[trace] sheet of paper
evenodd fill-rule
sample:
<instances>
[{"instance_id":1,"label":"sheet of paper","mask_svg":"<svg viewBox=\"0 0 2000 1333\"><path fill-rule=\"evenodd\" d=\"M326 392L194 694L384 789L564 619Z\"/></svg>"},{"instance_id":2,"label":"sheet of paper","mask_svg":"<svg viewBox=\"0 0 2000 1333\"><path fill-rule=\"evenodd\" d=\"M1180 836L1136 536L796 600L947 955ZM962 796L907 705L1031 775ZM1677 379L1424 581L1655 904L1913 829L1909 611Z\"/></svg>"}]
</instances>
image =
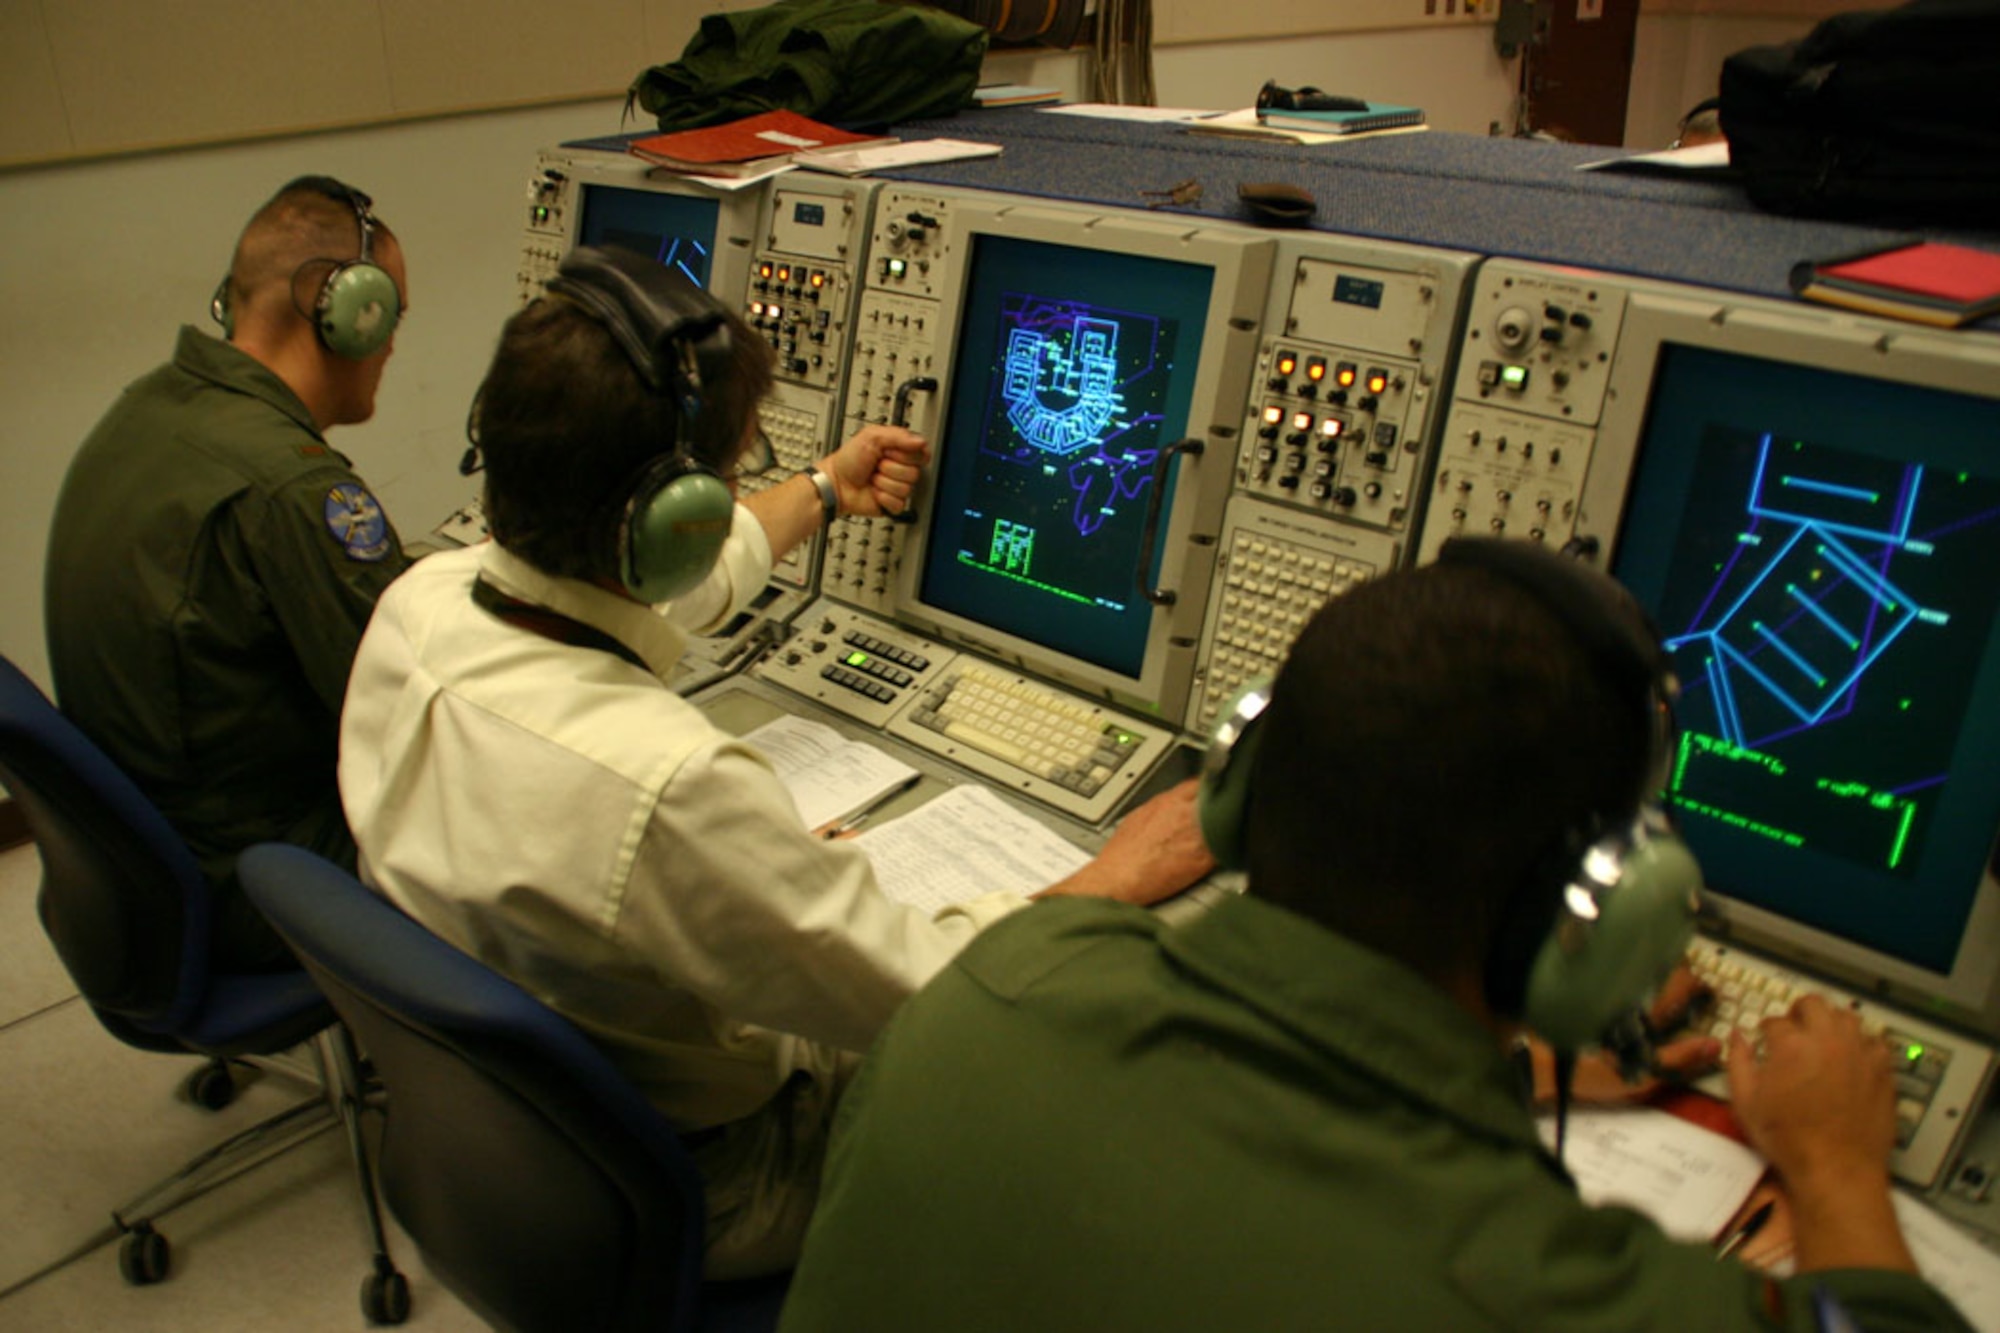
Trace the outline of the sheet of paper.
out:
<instances>
[{"instance_id":1,"label":"sheet of paper","mask_svg":"<svg viewBox=\"0 0 2000 1333\"><path fill-rule=\"evenodd\" d=\"M1982 1333L2000 1333L2000 1253L1989 1250L1927 1204L1898 1190L1891 1196L1904 1237L1923 1276L1954 1302L1967 1321Z\"/></svg>"},{"instance_id":2,"label":"sheet of paper","mask_svg":"<svg viewBox=\"0 0 2000 1333\"><path fill-rule=\"evenodd\" d=\"M1317 132L1291 127L1270 126L1260 121L1254 108L1242 109L1192 118L1187 127L1188 131L1201 134L1288 142L1311 146L1350 142L1393 134L1425 132L1429 126L1421 124L1339 134Z\"/></svg>"},{"instance_id":3,"label":"sheet of paper","mask_svg":"<svg viewBox=\"0 0 2000 1333\"><path fill-rule=\"evenodd\" d=\"M955 139L933 138L851 149L832 149L796 154L793 163L802 168L850 176L917 165L1000 155L1003 150L1000 144Z\"/></svg>"},{"instance_id":4,"label":"sheet of paper","mask_svg":"<svg viewBox=\"0 0 2000 1333\"><path fill-rule=\"evenodd\" d=\"M1564 1164L1577 1181L1580 1197L1594 1206L1622 1204L1648 1216L1673 1238L1699 1243L1712 1243L1766 1171L1763 1159L1751 1149L1669 1113L1646 1107L1571 1107L1565 1139ZM1544 1142L1554 1146L1554 1118L1543 1115L1539 1123Z\"/></svg>"},{"instance_id":5,"label":"sheet of paper","mask_svg":"<svg viewBox=\"0 0 2000 1333\"><path fill-rule=\"evenodd\" d=\"M790 160L781 160L761 171L733 176L715 176L677 173L688 179L721 192L732 193L794 169Z\"/></svg>"},{"instance_id":6,"label":"sheet of paper","mask_svg":"<svg viewBox=\"0 0 2000 1333\"><path fill-rule=\"evenodd\" d=\"M1732 164L1727 142L1718 141L1684 148L1600 159L1578 165L1576 170L1595 170L1668 173L1698 173L1724 170Z\"/></svg>"},{"instance_id":7,"label":"sheet of paper","mask_svg":"<svg viewBox=\"0 0 2000 1333\"><path fill-rule=\"evenodd\" d=\"M856 812L876 798L914 781L920 776L915 768L871 745L847 739L829 725L787 714L746 734L742 739L766 756L793 799L806 828L815 829Z\"/></svg>"},{"instance_id":8,"label":"sheet of paper","mask_svg":"<svg viewBox=\"0 0 2000 1333\"><path fill-rule=\"evenodd\" d=\"M958 785L908 814L860 834L853 840L869 857L886 895L932 913L950 905L1002 890L1030 894L1066 876L1089 860L1089 856L979 784Z\"/></svg>"}]
</instances>

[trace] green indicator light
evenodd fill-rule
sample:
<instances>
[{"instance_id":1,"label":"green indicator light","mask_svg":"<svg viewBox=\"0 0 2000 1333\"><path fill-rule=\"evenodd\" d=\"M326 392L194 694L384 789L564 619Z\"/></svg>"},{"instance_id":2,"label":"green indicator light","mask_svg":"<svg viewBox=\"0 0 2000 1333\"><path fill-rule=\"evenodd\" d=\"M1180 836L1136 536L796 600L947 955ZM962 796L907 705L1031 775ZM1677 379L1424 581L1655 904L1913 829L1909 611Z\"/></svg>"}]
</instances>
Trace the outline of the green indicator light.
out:
<instances>
[{"instance_id":1,"label":"green indicator light","mask_svg":"<svg viewBox=\"0 0 2000 1333\"><path fill-rule=\"evenodd\" d=\"M1924 1047L1918 1043L1910 1043L1905 1050L1905 1055L1907 1060L1913 1063L1919 1060L1924 1055Z\"/></svg>"},{"instance_id":2,"label":"green indicator light","mask_svg":"<svg viewBox=\"0 0 2000 1333\"><path fill-rule=\"evenodd\" d=\"M1912 705L1912 700L1905 698L1899 702L1899 708L1904 711L1908 711Z\"/></svg>"},{"instance_id":3,"label":"green indicator light","mask_svg":"<svg viewBox=\"0 0 2000 1333\"><path fill-rule=\"evenodd\" d=\"M870 659L866 653L858 650L849 654L843 659L848 665L857 667L866 665Z\"/></svg>"},{"instance_id":4,"label":"green indicator light","mask_svg":"<svg viewBox=\"0 0 2000 1333\"><path fill-rule=\"evenodd\" d=\"M1510 388L1518 389L1525 384L1528 376L1528 371L1526 367L1517 365L1509 365L1502 368L1501 377L1503 384Z\"/></svg>"}]
</instances>

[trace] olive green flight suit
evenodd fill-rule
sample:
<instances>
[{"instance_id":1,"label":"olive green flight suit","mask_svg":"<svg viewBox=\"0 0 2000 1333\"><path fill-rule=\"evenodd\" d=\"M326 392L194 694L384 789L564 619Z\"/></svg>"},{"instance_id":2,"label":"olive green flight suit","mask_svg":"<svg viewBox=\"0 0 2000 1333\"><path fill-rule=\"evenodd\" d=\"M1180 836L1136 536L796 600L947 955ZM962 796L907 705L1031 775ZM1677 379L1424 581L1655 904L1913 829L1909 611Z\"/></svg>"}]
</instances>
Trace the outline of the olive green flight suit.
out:
<instances>
[{"instance_id":1,"label":"olive green flight suit","mask_svg":"<svg viewBox=\"0 0 2000 1333\"><path fill-rule=\"evenodd\" d=\"M254 841L281 840L307 846L351 867L355 853L339 805L335 776L337 721L352 656L376 599L407 563L395 531L347 460L327 445L302 402L276 375L236 347L184 327L172 361L130 385L90 434L72 462L57 502L45 572L45 614L50 660L59 704L137 783L181 832L217 889L216 960L228 966L276 966L285 958L282 947L233 883L234 858Z\"/></svg>"}]
</instances>

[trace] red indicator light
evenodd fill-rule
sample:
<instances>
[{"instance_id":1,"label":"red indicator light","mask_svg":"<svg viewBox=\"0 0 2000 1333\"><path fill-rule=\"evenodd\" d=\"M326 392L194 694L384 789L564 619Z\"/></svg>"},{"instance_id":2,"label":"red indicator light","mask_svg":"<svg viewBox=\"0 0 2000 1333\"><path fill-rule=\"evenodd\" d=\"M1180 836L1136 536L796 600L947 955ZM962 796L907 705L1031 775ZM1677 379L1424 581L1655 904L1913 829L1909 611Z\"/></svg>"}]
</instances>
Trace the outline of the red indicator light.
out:
<instances>
[{"instance_id":1,"label":"red indicator light","mask_svg":"<svg viewBox=\"0 0 2000 1333\"><path fill-rule=\"evenodd\" d=\"M1368 376L1367 388L1370 393L1379 394L1386 389L1388 382L1388 377L1385 372L1378 370L1372 370Z\"/></svg>"},{"instance_id":2,"label":"red indicator light","mask_svg":"<svg viewBox=\"0 0 2000 1333\"><path fill-rule=\"evenodd\" d=\"M1280 375L1289 376L1295 372L1297 365L1297 357L1291 353L1280 354L1276 364L1277 371Z\"/></svg>"},{"instance_id":3,"label":"red indicator light","mask_svg":"<svg viewBox=\"0 0 2000 1333\"><path fill-rule=\"evenodd\" d=\"M1311 413L1305 412L1297 412L1292 419L1293 429L1300 431L1310 430L1314 419Z\"/></svg>"},{"instance_id":4,"label":"red indicator light","mask_svg":"<svg viewBox=\"0 0 2000 1333\"><path fill-rule=\"evenodd\" d=\"M1343 388L1351 387L1356 381L1358 371L1352 363L1343 363L1337 368L1335 377L1338 385Z\"/></svg>"}]
</instances>

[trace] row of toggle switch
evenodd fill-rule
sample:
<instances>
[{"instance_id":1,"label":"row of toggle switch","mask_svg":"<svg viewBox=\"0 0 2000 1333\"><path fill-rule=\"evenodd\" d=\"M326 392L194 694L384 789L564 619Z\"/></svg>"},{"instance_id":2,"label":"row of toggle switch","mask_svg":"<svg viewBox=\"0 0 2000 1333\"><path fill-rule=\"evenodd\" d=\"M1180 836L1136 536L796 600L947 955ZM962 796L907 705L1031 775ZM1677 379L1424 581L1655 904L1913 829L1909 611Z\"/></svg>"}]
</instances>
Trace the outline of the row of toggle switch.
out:
<instances>
[{"instance_id":1,"label":"row of toggle switch","mask_svg":"<svg viewBox=\"0 0 2000 1333\"><path fill-rule=\"evenodd\" d=\"M752 286L759 295L817 302L831 278L830 274L823 270L768 260L759 262Z\"/></svg>"},{"instance_id":2,"label":"row of toggle switch","mask_svg":"<svg viewBox=\"0 0 2000 1333\"><path fill-rule=\"evenodd\" d=\"M1327 358L1318 355L1300 358L1296 352L1281 350L1275 356L1268 386L1271 390L1311 400L1324 393L1326 400L1340 406L1346 406L1351 392L1358 384L1364 391L1355 404L1361 411L1374 411L1393 381L1390 371L1371 366L1364 373L1356 362L1344 361L1330 364Z\"/></svg>"}]
</instances>

